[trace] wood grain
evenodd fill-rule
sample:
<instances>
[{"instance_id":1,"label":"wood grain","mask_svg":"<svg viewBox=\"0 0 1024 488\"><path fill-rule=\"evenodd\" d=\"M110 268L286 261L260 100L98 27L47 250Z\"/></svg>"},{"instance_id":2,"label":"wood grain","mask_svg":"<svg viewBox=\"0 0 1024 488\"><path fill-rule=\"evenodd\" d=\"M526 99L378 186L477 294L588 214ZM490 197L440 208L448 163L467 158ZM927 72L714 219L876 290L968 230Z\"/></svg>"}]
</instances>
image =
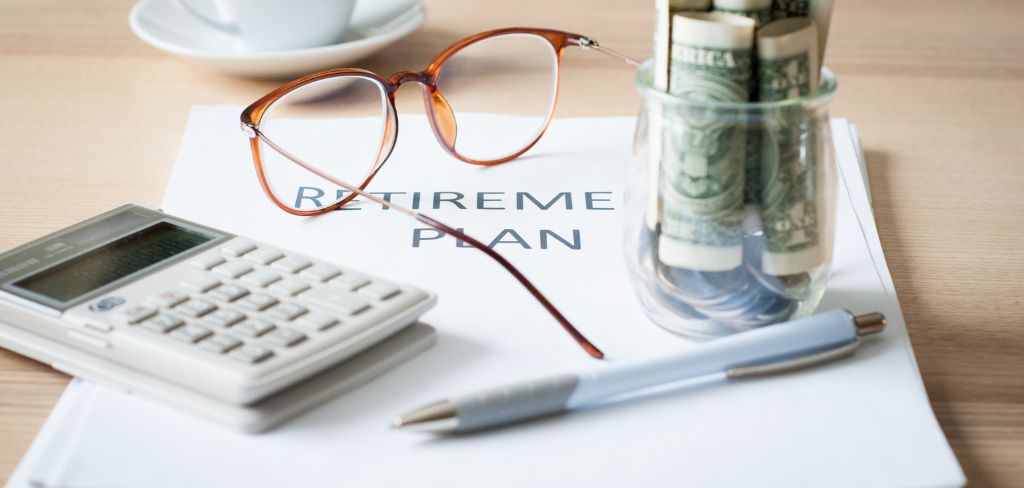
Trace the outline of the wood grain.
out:
<instances>
[{"instance_id":1,"label":"wood grain","mask_svg":"<svg viewBox=\"0 0 1024 488\"><path fill-rule=\"evenodd\" d=\"M1024 2L990 0L971 2L947 0L845 0L837 4L826 61L841 80L832 115L850 117L861 130L881 239L904 311L923 378L939 420L973 486L1021 486L1024 482L1024 334L1021 317L1024 288L1024 96L1024 35L1019 27ZM129 201L159 205L190 107L196 104L244 104L276 86L276 82L243 80L220 76L152 49L135 38L126 25L129 0L0 0L0 251ZM476 0L426 0L430 18L422 29L386 52L357 65L383 73L423 67L434 53L460 37L490 28L513 25L544 26L584 33L635 57L649 57L653 2L602 0L483 2ZM0 480L6 479L19 461L65 385L67 377L33 361L0 350ZM600 56L579 52L566 59L559 115L634 115L640 102L632 87L632 73Z\"/></svg>"}]
</instances>

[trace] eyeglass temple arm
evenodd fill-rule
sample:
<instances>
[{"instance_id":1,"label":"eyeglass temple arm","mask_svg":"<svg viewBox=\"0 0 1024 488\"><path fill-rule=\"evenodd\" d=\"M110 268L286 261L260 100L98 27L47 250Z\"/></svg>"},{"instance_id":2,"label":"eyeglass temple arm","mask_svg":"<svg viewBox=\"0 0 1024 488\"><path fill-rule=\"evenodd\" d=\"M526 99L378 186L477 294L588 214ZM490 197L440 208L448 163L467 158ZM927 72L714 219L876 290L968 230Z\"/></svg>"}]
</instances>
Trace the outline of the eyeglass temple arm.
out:
<instances>
[{"instance_id":1,"label":"eyeglass temple arm","mask_svg":"<svg viewBox=\"0 0 1024 488\"><path fill-rule=\"evenodd\" d=\"M592 357L599 359L604 358L604 353L593 344L580 332L569 321L540 291L527 277L505 258L501 254L468 235L428 216L383 199L338 179L307 163L274 143L254 126L245 127L276 151L303 168L325 179L369 200L413 218L439 231L464 242L491 257L516 278L530 293L555 319L568 334Z\"/></svg>"},{"instance_id":2,"label":"eyeglass temple arm","mask_svg":"<svg viewBox=\"0 0 1024 488\"><path fill-rule=\"evenodd\" d=\"M570 42L583 48L584 49L592 49L608 56L615 60L623 62L628 65L634 67L639 67L641 63L640 62L617 51L602 46L595 40L581 36L577 38L571 39Z\"/></svg>"},{"instance_id":3,"label":"eyeglass temple arm","mask_svg":"<svg viewBox=\"0 0 1024 488\"><path fill-rule=\"evenodd\" d=\"M464 233L457 230L426 215L417 212L414 216L417 220L466 243L483 252L496 261L519 281L530 293L556 320L590 356L600 359L604 357L603 353L574 327L569 321L536 287L529 279L505 258L496 251Z\"/></svg>"}]
</instances>

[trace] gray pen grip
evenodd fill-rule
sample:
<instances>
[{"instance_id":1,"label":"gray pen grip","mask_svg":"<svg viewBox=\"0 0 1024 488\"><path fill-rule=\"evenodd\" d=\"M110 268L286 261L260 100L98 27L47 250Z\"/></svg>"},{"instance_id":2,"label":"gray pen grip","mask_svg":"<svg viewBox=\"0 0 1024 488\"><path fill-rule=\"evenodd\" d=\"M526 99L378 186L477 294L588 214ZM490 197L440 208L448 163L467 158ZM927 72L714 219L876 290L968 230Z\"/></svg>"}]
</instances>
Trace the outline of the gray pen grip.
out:
<instances>
[{"instance_id":1,"label":"gray pen grip","mask_svg":"<svg viewBox=\"0 0 1024 488\"><path fill-rule=\"evenodd\" d=\"M571 374L566 374L532 381L461 397L451 400L456 408L458 419L457 432L473 431L559 413L565 410L567 401L576 388L579 382L578 376Z\"/></svg>"}]
</instances>

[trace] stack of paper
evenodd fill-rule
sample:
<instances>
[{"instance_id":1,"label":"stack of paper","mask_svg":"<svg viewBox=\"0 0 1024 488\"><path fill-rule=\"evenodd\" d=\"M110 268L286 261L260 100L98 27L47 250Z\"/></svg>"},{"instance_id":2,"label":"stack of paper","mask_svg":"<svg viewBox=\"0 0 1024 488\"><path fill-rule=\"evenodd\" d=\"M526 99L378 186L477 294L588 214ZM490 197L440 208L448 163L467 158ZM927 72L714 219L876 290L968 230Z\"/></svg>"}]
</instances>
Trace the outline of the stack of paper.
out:
<instances>
[{"instance_id":1,"label":"stack of paper","mask_svg":"<svg viewBox=\"0 0 1024 488\"><path fill-rule=\"evenodd\" d=\"M231 432L147 400L88 383L73 382L12 480L15 487L34 481L46 486L936 486L961 486L964 477L930 410L876 232L852 128L840 119L833 126L841 172L834 270L821 310L843 307L859 313L876 310L888 316L889 328L863 346L853 358L795 374L720 384L466 437L432 438L387 430L394 415L432 400L509 381L566 370L603 367L601 362L587 358L515 281L481 253L435 236L410 219L371 203L309 220L288 215L271 205L258 186L245 138L238 132L238 107L199 107L193 111L163 207L169 213L439 292L439 305L423 318L440 330L438 346L380 378L268 434L253 436ZM633 136L633 118L558 119L528 156L499 167L481 168L457 162L438 148L423 117L402 119L398 147L370 189L390 196L491 243L533 279L561 310L615 361L701 346L657 328L644 317L630 287L622 253L622 196Z\"/></svg>"}]
</instances>

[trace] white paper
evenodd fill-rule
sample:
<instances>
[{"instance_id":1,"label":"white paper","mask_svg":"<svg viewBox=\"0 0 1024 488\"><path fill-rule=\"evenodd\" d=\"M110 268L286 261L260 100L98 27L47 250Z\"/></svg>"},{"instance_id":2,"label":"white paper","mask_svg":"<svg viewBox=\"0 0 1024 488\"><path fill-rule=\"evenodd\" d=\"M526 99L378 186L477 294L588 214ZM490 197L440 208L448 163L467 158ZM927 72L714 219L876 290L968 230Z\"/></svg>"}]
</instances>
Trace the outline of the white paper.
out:
<instances>
[{"instance_id":1,"label":"white paper","mask_svg":"<svg viewBox=\"0 0 1024 488\"><path fill-rule=\"evenodd\" d=\"M60 486L665 486L959 486L964 477L928 405L872 219L848 126L843 120L833 123L841 172L834 271L821 310L843 307L859 312L881 310L890 320L886 332L865 342L854 358L795 374L713 385L466 437L435 438L387 430L389 419L411 408L453 394L554 372L603 366L582 353L533 299L509 276L485 256L446 237L412 246L413 229L424 226L375 204L311 219L293 217L272 206L258 187L246 140L238 132L238 107L196 107L192 114L163 208L179 216L439 292L439 305L423 318L439 329L439 345L389 374L270 433L256 436L234 433L152 402L86 383L93 397L73 419L55 412L43 430L74 424L75 435L33 446L32 451L63 459L61 466L35 466L29 479ZM420 209L487 242L506 229L514 229L532 248L505 243L497 247L545 292L558 307L614 361L700 346L659 329L644 317L629 285L622 250L622 195L633 135L633 118L556 119L542 141L526 157L498 167L480 169L443 154L422 117L403 118L397 149L370 189L377 191L421 192L421 205L433 191L492 192L482 198L500 200L509 210L458 209ZM546 211L525 200L523 210L516 210L516 192L528 192L545 202L560 192L572 192L572 210L559 201ZM542 228L569 239L577 229L581 249L575 250L549 238L548 249L539 249ZM587 191L592 205L615 210L587 210Z\"/></svg>"},{"instance_id":2,"label":"white paper","mask_svg":"<svg viewBox=\"0 0 1024 488\"><path fill-rule=\"evenodd\" d=\"M863 185L865 189L869 204L871 200L870 181L866 165L866 160L862 149L860 136L856 125L848 122L844 119L841 120L848 126L849 136L854 150L858 159ZM843 125L834 125L834 130L841 130ZM870 209L873 211L873 207Z\"/></svg>"}]
</instances>

